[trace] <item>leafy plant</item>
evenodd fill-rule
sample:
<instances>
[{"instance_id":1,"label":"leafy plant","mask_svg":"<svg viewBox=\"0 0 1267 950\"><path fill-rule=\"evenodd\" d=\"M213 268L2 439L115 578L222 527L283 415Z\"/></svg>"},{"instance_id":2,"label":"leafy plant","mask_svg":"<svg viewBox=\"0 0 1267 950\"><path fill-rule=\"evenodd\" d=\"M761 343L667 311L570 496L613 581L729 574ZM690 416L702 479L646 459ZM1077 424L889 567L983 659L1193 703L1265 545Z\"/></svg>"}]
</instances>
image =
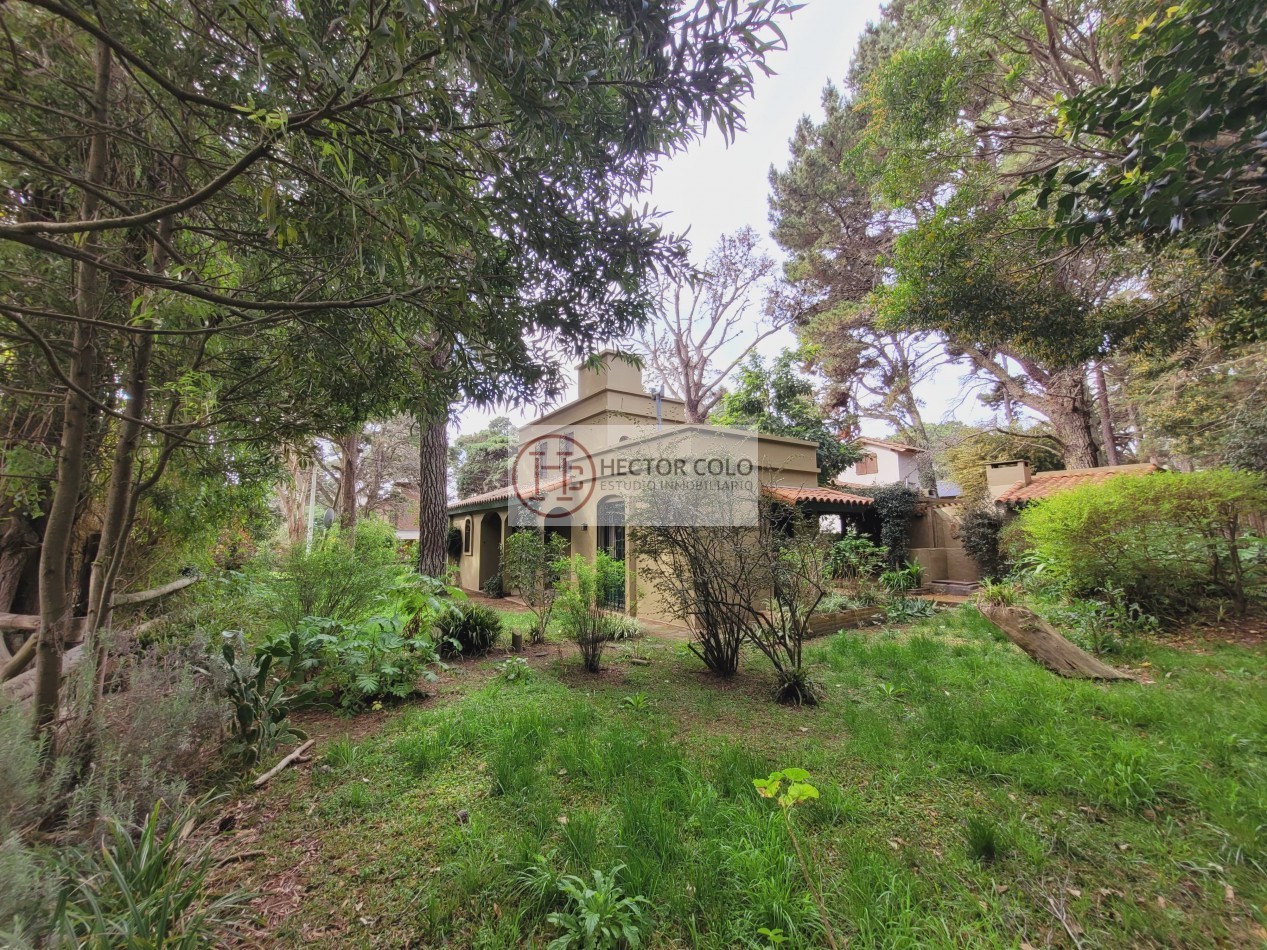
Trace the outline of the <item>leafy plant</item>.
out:
<instances>
[{"instance_id":1,"label":"leafy plant","mask_svg":"<svg viewBox=\"0 0 1267 950\"><path fill-rule=\"evenodd\" d=\"M799 861L804 878L819 909L820 917L828 943L834 950L837 944L822 893L813 880L792 821L792 813L795 808L820 797L818 789L809 781L811 775L805 770L796 767L772 772L764 779L758 778L751 780L760 797L774 800L779 806Z\"/></svg>"},{"instance_id":2,"label":"leafy plant","mask_svg":"<svg viewBox=\"0 0 1267 950\"><path fill-rule=\"evenodd\" d=\"M559 583L567 567L566 554L567 542L561 535L542 531L534 527L515 529L507 538L504 547L502 573L504 586L508 589L516 590L535 619L530 641L536 644L543 643L560 589ZM516 630L516 645L519 638Z\"/></svg>"},{"instance_id":3,"label":"leafy plant","mask_svg":"<svg viewBox=\"0 0 1267 950\"><path fill-rule=\"evenodd\" d=\"M1016 583L986 580L982 583L976 594L976 601L981 604L991 606L1011 606L1016 604L1022 599L1022 592Z\"/></svg>"},{"instance_id":4,"label":"leafy plant","mask_svg":"<svg viewBox=\"0 0 1267 950\"><path fill-rule=\"evenodd\" d=\"M558 606L560 622L567 636L578 644L586 672L595 673L599 671L604 646L623 617L603 609L604 592L610 589L618 576L623 577L623 563L613 559L603 551L598 551L592 565L580 556L574 556L571 562L571 576L560 579Z\"/></svg>"},{"instance_id":5,"label":"leafy plant","mask_svg":"<svg viewBox=\"0 0 1267 950\"><path fill-rule=\"evenodd\" d=\"M831 549L827 557L828 567L832 577L852 581L858 580L879 574L888 562L888 549L884 546L876 543L866 536L859 533L855 526L850 525Z\"/></svg>"},{"instance_id":6,"label":"leafy plant","mask_svg":"<svg viewBox=\"0 0 1267 950\"><path fill-rule=\"evenodd\" d=\"M1001 542L1001 535L1006 519L998 511L977 509L967 513L961 521L958 532L964 550L975 563L983 579L999 580L1012 571L1012 564Z\"/></svg>"},{"instance_id":7,"label":"leafy plant","mask_svg":"<svg viewBox=\"0 0 1267 950\"><path fill-rule=\"evenodd\" d=\"M488 597L495 599L503 598L505 595L502 573L499 571L489 577L481 586L481 591Z\"/></svg>"},{"instance_id":8,"label":"leafy plant","mask_svg":"<svg viewBox=\"0 0 1267 950\"><path fill-rule=\"evenodd\" d=\"M305 617L323 617L343 623L355 623L365 619L385 604L410 572L397 561L394 530L383 521L361 520L350 544L333 529L308 551L297 545L288 554L273 585L276 614L289 628L297 627Z\"/></svg>"},{"instance_id":9,"label":"leafy plant","mask_svg":"<svg viewBox=\"0 0 1267 950\"><path fill-rule=\"evenodd\" d=\"M108 836L98 855L75 858L62 863L65 885L55 911L55 929L70 945L86 947L171 948L199 948L223 945L246 910L247 894L235 891L213 897L207 879L211 868L210 853L205 849L186 855L184 841L193 819L179 814L164 827L156 804L134 839L129 828L117 820L108 819Z\"/></svg>"},{"instance_id":10,"label":"leafy plant","mask_svg":"<svg viewBox=\"0 0 1267 950\"><path fill-rule=\"evenodd\" d=\"M891 594L902 594L919 586L923 576L923 569L914 564L910 564L900 568L891 569L883 572L879 578L880 585Z\"/></svg>"},{"instance_id":11,"label":"leafy plant","mask_svg":"<svg viewBox=\"0 0 1267 950\"><path fill-rule=\"evenodd\" d=\"M222 656L227 670L226 695L233 708L227 753L244 771L252 768L281 741L289 738L306 739L306 734L286 721L292 709L311 702L314 692L306 687L293 694L286 694L287 682L270 680L273 657L265 653L252 660L237 658L238 635L228 633L222 646Z\"/></svg>"},{"instance_id":12,"label":"leafy plant","mask_svg":"<svg viewBox=\"0 0 1267 950\"><path fill-rule=\"evenodd\" d=\"M343 628L330 646L323 680L338 694L340 704L346 708L356 708L378 699L391 698L403 699L416 692L420 678L435 682L436 675L429 667L440 660L435 647L428 639L403 636L401 617L374 617L358 625Z\"/></svg>"},{"instance_id":13,"label":"leafy plant","mask_svg":"<svg viewBox=\"0 0 1267 950\"><path fill-rule=\"evenodd\" d=\"M637 948L642 945L643 934L649 925L646 910L651 904L643 897L626 897L615 881L625 865L618 865L606 874L596 869L592 870L589 882L571 874L558 880L558 889L568 899L566 910L549 914L547 920L561 932L548 946L553 950L604 950L623 947Z\"/></svg>"},{"instance_id":14,"label":"leafy plant","mask_svg":"<svg viewBox=\"0 0 1267 950\"><path fill-rule=\"evenodd\" d=\"M636 638L641 635L641 627L635 618L620 613L613 613L609 615L607 627L609 639L613 641L623 641Z\"/></svg>"},{"instance_id":15,"label":"leafy plant","mask_svg":"<svg viewBox=\"0 0 1267 950\"><path fill-rule=\"evenodd\" d=\"M459 603L454 610L439 620L436 627L439 638L439 649L442 656L451 656L459 653L463 656L483 656L495 645L502 632L502 621L500 616L492 609L468 602Z\"/></svg>"},{"instance_id":16,"label":"leafy plant","mask_svg":"<svg viewBox=\"0 0 1267 950\"><path fill-rule=\"evenodd\" d=\"M914 620L930 617L936 614L936 607L933 602L918 598L898 597L885 608L885 616L888 621L896 623L908 623Z\"/></svg>"},{"instance_id":17,"label":"leafy plant","mask_svg":"<svg viewBox=\"0 0 1267 950\"><path fill-rule=\"evenodd\" d=\"M639 712L644 711L652 705L652 702L646 693L640 692L623 697L621 701L621 706L628 709Z\"/></svg>"},{"instance_id":18,"label":"leafy plant","mask_svg":"<svg viewBox=\"0 0 1267 950\"><path fill-rule=\"evenodd\" d=\"M914 516L919 499L918 493L900 482L872 488L852 488L853 493L870 496L874 500L870 510L881 520L880 539L887 551L890 565L900 565L907 555L907 548L910 532L910 520Z\"/></svg>"},{"instance_id":19,"label":"leafy plant","mask_svg":"<svg viewBox=\"0 0 1267 950\"><path fill-rule=\"evenodd\" d=\"M534 671L530 664L521 657L511 657L498 665L497 677L501 680L509 683L528 682L534 677Z\"/></svg>"}]
</instances>

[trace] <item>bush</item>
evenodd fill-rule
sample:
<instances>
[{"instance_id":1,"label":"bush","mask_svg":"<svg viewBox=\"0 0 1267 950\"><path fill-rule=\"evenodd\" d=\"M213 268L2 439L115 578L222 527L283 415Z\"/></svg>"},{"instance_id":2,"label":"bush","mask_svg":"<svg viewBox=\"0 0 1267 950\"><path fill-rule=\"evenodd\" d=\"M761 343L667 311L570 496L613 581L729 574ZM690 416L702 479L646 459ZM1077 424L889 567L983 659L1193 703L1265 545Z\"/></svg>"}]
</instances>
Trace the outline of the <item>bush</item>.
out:
<instances>
[{"instance_id":1,"label":"bush","mask_svg":"<svg viewBox=\"0 0 1267 950\"><path fill-rule=\"evenodd\" d=\"M959 537L966 553L973 559L983 579L997 580L1008 575L1012 569L1012 564L1003 547L1000 536L1006 520L999 512L978 509L970 512L964 517L959 528Z\"/></svg>"},{"instance_id":2,"label":"bush","mask_svg":"<svg viewBox=\"0 0 1267 950\"><path fill-rule=\"evenodd\" d=\"M324 617L344 623L356 623L366 619L382 606L405 579L408 572L397 560L394 530L384 522L366 519L358 523L352 545L347 544L336 531L331 531L308 552L296 545L286 558L274 587L275 608L279 619L287 626L296 627L305 616Z\"/></svg>"},{"instance_id":3,"label":"bush","mask_svg":"<svg viewBox=\"0 0 1267 950\"><path fill-rule=\"evenodd\" d=\"M1119 477L1052 496L1023 510L1016 525L1029 548L1029 559L1054 578L1067 594L1083 598L1107 587L1119 591L1126 602L1135 603L1145 613L1171 617L1195 610L1210 597L1232 603L1240 613L1262 591L1263 539L1251 536L1246 517L1267 511L1267 481L1258 474L1228 470L1215 470L1190 474L1162 473L1139 477Z\"/></svg>"},{"instance_id":4,"label":"bush","mask_svg":"<svg viewBox=\"0 0 1267 950\"><path fill-rule=\"evenodd\" d=\"M483 656L492 649L502 633L502 620L496 612L488 608L468 602L463 602L451 613L439 620L437 627L440 656Z\"/></svg>"},{"instance_id":5,"label":"bush","mask_svg":"<svg viewBox=\"0 0 1267 950\"><path fill-rule=\"evenodd\" d=\"M336 693L344 708L358 708L377 700L406 698L416 693L420 679L435 681L436 675L428 668L439 659L435 646L428 638L405 636L402 617L373 617L360 624L342 628L327 649L321 681Z\"/></svg>"},{"instance_id":6,"label":"bush","mask_svg":"<svg viewBox=\"0 0 1267 950\"><path fill-rule=\"evenodd\" d=\"M643 933L649 925L645 909L651 905L644 897L626 897L615 881L624 865L617 865L609 874L593 869L590 881L571 875L558 879L557 886L568 902L566 910L549 914L547 920L559 929L559 936L549 944L551 950L570 950L575 947L585 950L614 950L618 947L640 947Z\"/></svg>"},{"instance_id":7,"label":"bush","mask_svg":"<svg viewBox=\"0 0 1267 950\"><path fill-rule=\"evenodd\" d=\"M559 581L560 593L557 604L561 626L568 637L578 644L586 671L594 673L600 671L603 648L617 626L616 616L604 610L604 593L612 588L618 575L623 578L623 563L612 559L604 551L598 551L592 566L579 556L572 557L571 576Z\"/></svg>"},{"instance_id":8,"label":"bush","mask_svg":"<svg viewBox=\"0 0 1267 950\"><path fill-rule=\"evenodd\" d=\"M213 898L207 879L212 867L209 852L206 847L192 855L185 854L184 835L192 819L178 814L164 828L159 819L159 807L154 806L135 841L128 826L116 821L110 822L109 836L99 853L63 863L66 886L57 908L55 928L70 946L97 947L207 947L223 944L246 912L247 895L235 891Z\"/></svg>"},{"instance_id":9,"label":"bush","mask_svg":"<svg viewBox=\"0 0 1267 950\"><path fill-rule=\"evenodd\" d=\"M860 534L852 524L832 547L827 557L828 568L832 577L849 581L856 581L871 577L880 573L888 562L888 550L885 546L877 544L869 538Z\"/></svg>"},{"instance_id":10,"label":"bush","mask_svg":"<svg viewBox=\"0 0 1267 950\"><path fill-rule=\"evenodd\" d=\"M874 488L855 488L850 490L857 494L869 496L874 500L870 510L881 520L880 540L887 550L890 564L896 567L906 559L909 536L910 520L914 516L920 495L902 483L895 483Z\"/></svg>"}]
</instances>

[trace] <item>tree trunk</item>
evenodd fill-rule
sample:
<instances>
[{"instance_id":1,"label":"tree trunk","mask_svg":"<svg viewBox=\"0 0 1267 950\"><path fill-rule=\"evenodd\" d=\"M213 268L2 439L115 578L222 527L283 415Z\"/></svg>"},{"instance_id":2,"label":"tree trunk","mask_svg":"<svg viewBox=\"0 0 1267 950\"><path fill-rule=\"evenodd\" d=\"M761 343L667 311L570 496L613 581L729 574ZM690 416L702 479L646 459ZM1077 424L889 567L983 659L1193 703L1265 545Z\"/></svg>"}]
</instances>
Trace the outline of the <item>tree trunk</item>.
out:
<instances>
[{"instance_id":1,"label":"tree trunk","mask_svg":"<svg viewBox=\"0 0 1267 950\"><path fill-rule=\"evenodd\" d=\"M96 360L95 327L82 321L75 326L68 377L75 388L68 388L65 400L56 479L40 559L40 628L37 648L34 693L34 722L37 733L46 733L57 718L60 700L61 659L72 618L73 602L68 587L72 535L84 479L89 418L93 406L84 393L91 392ZM89 150L86 177L96 185L105 179L108 142L108 105L111 75L111 49L103 40L96 47L96 77L94 93L94 133ZM100 316L104 291L99 270L89 263L76 265L75 312L84 321L94 321ZM98 201L93 192L85 192L81 209L83 218L95 216ZM101 252L101 241L94 231L84 240L84 248L93 256ZM51 741L45 749L52 751Z\"/></svg>"},{"instance_id":2,"label":"tree trunk","mask_svg":"<svg viewBox=\"0 0 1267 950\"><path fill-rule=\"evenodd\" d=\"M448 523L447 502L447 463L448 459L447 414L441 414L438 418L420 419L421 436L420 440L418 569L420 574L433 577L444 577L446 568Z\"/></svg>"},{"instance_id":3,"label":"tree trunk","mask_svg":"<svg viewBox=\"0 0 1267 950\"><path fill-rule=\"evenodd\" d=\"M38 550L40 539L29 519L24 514L14 511L5 521L0 533L0 612L7 612L11 610L31 556Z\"/></svg>"},{"instance_id":4,"label":"tree trunk","mask_svg":"<svg viewBox=\"0 0 1267 950\"><path fill-rule=\"evenodd\" d=\"M1084 651L1063 637L1048 623L1026 608L1017 606L1000 606L980 605L979 609L983 616L997 627L1014 643L1035 660L1055 673L1067 677L1106 680L1133 680L1132 676L1107 665Z\"/></svg>"},{"instance_id":5,"label":"tree trunk","mask_svg":"<svg viewBox=\"0 0 1267 950\"><path fill-rule=\"evenodd\" d=\"M1093 373L1095 384L1095 393L1106 464L1112 466L1120 464L1119 456L1116 445L1116 438L1112 420L1107 383L1102 361L1096 361L1093 365Z\"/></svg>"},{"instance_id":6,"label":"tree trunk","mask_svg":"<svg viewBox=\"0 0 1267 950\"><path fill-rule=\"evenodd\" d=\"M350 543L356 524L358 512L357 493L358 473L361 454L361 432L359 428L344 436L338 443L342 457L340 480L335 506L341 531L345 532L345 537Z\"/></svg>"},{"instance_id":7,"label":"tree trunk","mask_svg":"<svg viewBox=\"0 0 1267 950\"><path fill-rule=\"evenodd\" d=\"M1081 368L1053 375L1044 397L1032 406L1049 418L1056 438L1062 443L1062 459L1068 469L1094 468L1098 463L1098 455L1092 432L1091 412L1087 397L1085 379Z\"/></svg>"}]
</instances>

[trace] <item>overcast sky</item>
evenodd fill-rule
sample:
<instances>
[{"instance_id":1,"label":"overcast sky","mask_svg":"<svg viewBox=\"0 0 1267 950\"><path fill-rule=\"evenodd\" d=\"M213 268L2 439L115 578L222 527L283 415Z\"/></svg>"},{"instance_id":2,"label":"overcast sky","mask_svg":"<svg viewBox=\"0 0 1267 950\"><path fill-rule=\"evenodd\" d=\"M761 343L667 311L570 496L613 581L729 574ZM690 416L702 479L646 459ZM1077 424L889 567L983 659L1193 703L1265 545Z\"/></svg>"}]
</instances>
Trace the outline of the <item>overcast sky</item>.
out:
<instances>
[{"instance_id":1,"label":"overcast sky","mask_svg":"<svg viewBox=\"0 0 1267 950\"><path fill-rule=\"evenodd\" d=\"M649 202L665 214L666 229L676 233L687 231L699 262L720 236L749 224L767 238L767 251L781 259L782 254L769 238L767 173L772 165L784 167L788 160L788 142L801 115L822 118L821 92L827 81L841 82L865 23L879 16L879 3L853 0L810 0L785 27L789 48L768 58L777 75L757 78L755 98L746 105L747 129L729 147L715 132L666 163L655 179ZM929 421L940 418L958 402L958 372L947 370L926 395ZM469 408L462 412L453 433L476 431L495 415L508 415L517 425L530 421L541 413L533 409L488 411ZM790 333L767 339L760 350L771 354L796 342ZM882 425L863 424L867 434L884 435Z\"/></svg>"}]
</instances>

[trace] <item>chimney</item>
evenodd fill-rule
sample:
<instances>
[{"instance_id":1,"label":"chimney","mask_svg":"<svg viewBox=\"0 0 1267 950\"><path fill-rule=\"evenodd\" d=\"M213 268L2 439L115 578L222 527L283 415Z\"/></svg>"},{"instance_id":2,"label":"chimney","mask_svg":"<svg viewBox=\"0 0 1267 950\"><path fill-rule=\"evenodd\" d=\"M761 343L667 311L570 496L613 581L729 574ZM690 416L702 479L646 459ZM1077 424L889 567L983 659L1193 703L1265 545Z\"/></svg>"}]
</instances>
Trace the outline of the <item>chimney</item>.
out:
<instances>
[{"instance_id":1,"label":"chimney","mask_svg":"<svg viewBox=\"0 0 1267 950\"><path fill-rule=\"evenodd\" d=\"M613 350L605 350L600 355L604 367L600 370L589 369L583 364L578 367L578 397L582 399L608 389L643 395L646 391L643 386L640 369L617 357Z\"/></svg>"},{"instance_id":2,"label":"chimney","mask_svg":"<svg viewBox=\"0 0 1267 950\"><path fill-rule=\"evenodd\" d=\"M1028 463L1023 460L1012 460L990 463L986 465L986 476L988 493L991 500L995 500L1001 495L1019 482L1027 486L1030 482L1030 472Z\"/></svg>"}]
</instances>

